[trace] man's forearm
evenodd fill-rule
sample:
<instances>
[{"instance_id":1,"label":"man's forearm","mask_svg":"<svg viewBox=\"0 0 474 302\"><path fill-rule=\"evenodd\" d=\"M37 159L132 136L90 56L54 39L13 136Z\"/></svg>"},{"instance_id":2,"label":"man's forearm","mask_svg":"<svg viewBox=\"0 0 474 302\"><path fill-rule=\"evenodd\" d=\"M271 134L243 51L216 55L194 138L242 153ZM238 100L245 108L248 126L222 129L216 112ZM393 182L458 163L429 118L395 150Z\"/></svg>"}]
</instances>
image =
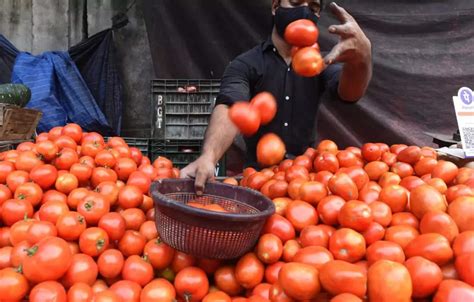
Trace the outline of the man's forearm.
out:
<instances>
[{"instance_id":1,"label":"man's forearm","mask_svg":"<svg viewBox=\"0 0 474 302\"><path fill-rule=\"evenodd\" d=\"M338 91L339 96L344 100L350 102L354 102L360 99L365 93L370 82L372 75L372 62L371 55L368 55L368 57L356 63L348 62L345 63L340 77Z\"/></svg>"},{"instance_id":2,"label":"man's forearm","mask_svg":"<svg viewBox=\"0 0 474 302\"><path fill-rule=\"evenodd\" d=\"M202 156L209 156L214 163L217 163L231 145L238 132L237 128L235 126L230 120L228 116L228 107L225 105L217 105L214 109L210 119L209 125L206 131L203 148Z\"/></svg>"}]
</instances>

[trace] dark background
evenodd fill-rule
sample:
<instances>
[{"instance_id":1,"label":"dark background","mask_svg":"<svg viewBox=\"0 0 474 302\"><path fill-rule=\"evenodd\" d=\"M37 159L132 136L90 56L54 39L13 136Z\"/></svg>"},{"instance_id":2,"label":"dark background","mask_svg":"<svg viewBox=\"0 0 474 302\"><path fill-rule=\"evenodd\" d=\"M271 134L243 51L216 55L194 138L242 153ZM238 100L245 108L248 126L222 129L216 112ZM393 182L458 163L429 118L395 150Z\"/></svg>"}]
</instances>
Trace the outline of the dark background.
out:
<instances>
[{"instance_id":1,"label":"dark background","mask_svg":"<svg viewBox=\"0 0 474 302\"><path fill-rule=\"evenodd\" d=\"M366 96L356 104L346 104L325 98L318 120L318 139L329 138L335 140L340 146L357 145L370 141L424 145L432 145L432 138L423 132L427 131L451 135L457 128L452 101L452 97L462 85L474 87L474 1L464 0L422 0L418 1L404 0L391 1L387 0L343 0L336 2L351 13L372 42L374 70L373 78ZM239 54L249 49L267 37L271 29L271 0L165 0L159 1L141 0L149 39L156 78L220 78L229 61ZM337 23L327 8L323 11L320 23L320 43L322 50L330 50L338 38L327 32L328 25Z\"/></svg>"}]
</instances>

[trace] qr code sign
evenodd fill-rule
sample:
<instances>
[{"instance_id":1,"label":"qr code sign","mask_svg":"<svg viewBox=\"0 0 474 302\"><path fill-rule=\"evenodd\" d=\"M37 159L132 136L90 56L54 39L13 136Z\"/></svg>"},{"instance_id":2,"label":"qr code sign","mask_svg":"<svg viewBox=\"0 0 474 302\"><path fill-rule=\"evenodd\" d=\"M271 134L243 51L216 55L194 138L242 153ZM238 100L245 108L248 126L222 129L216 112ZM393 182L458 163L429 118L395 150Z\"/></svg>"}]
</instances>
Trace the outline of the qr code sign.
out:
<instances>
[{"instance_id":1,"label":"qr code sign","mask_svg":"<svg viewBox=\"0 0 474 302\"><path fill-rule=\"evenodd\" d=\"M474 149L474 127L464 127L466 128L462 128L463 138L464 138L465 146L468 149Z\"/></svg>"}]
</instances>

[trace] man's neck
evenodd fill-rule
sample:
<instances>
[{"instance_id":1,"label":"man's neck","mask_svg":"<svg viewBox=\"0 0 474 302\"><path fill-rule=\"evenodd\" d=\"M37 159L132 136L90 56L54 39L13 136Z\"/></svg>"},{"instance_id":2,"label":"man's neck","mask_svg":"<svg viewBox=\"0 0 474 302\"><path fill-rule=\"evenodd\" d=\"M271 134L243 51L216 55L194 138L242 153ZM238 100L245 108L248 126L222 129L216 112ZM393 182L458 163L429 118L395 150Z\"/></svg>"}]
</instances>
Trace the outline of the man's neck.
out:
<instances>
[{"instance_id":1,"label":"man's neck","mask_svg":"<svg viewBox=\"0 0 474 302\"><path fill-rule=\"evenodd\" d=\"M274 45L278 51L280 55L287 63L288 65L291 61L291 50L292 46L287 43L277 32L275 26L273 29L271 38Z\"/></svg>"}]
</instances>

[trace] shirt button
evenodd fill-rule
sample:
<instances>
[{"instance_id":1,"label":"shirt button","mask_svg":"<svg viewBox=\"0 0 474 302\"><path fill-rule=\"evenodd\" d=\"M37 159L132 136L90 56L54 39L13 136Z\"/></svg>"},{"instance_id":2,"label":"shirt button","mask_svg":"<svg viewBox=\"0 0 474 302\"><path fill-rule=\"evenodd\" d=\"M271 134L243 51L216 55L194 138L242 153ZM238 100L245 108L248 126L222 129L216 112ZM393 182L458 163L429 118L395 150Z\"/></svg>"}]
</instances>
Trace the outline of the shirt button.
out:
<instances>
[{"instance_id":1,"label":"shirt button","mask_svg":"<svg viewBox=\"0 0 474 302\"><path fill-rule=\"evenodd\" d=\"M285 99L288 100L291 98L288 96L286 96Z\"/></svg>"},{"instance_id":2,"label":"shirt button","mask_svg":"<svg viewBox=\"0 0 474 302\"><path fill-rule=\"evenodd\" d=\"M273 48L273 51L276 52L276 48Z\"/></svg>"},{"instance_id":3,"label":"shirt button","mask_svg":"<svg viewBox=\"0 0 474 302\"><path fill-rule=\"evenodd\" d=\"M288 72L290 72L291 68L290 70L290 66L288 69Z\"/></svg>"},{"instance_id":4,"label":"shirt button","mask_svg":"<svg viewBox=\"0 0 474 302\"><path fill-rule=\"evenodd\" d=\"M287 127L288 125L287 121L286 123L285 121L284 126Z\"/></svg>"}]
</instances>

